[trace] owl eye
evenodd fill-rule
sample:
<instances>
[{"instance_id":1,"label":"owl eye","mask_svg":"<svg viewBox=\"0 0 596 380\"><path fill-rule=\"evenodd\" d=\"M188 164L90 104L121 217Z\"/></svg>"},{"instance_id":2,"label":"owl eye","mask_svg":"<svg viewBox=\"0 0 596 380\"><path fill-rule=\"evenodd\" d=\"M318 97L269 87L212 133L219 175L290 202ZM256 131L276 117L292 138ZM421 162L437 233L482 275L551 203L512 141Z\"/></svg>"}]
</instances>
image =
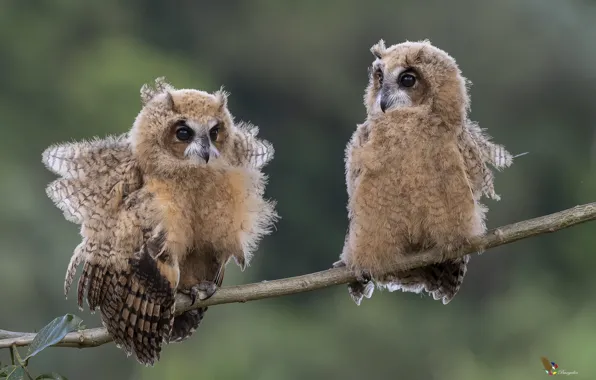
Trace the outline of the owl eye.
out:
<instances>
[{"instance_id":1,"label":"owl eye","mask_svg":"<svg viewBox=\"0 0 596 380\"><path fill-rule=\"evenodd\" d=\"M404 87L408 88L413 86L416 82L416 77L413 75L409 73L403 73L399 78L399 84Z\"/></svg>"},{"instance_id":2,"label":"owl eye","mask_svg":"<svg viewBox=\"0 0 596 380\"><path fill-rule=\"evenodd\" d=\"M210 139L214 142L216 142L217 141L218 135L220 128L220 124L218 124L216 125L210 129L209 133L210 135Z\"/></svg>"},{"instance_id":3,"label":"owl eye","mask_svg":"<svg viewBox=\"0 0 596 380\"><path fill-rule=\"evenodd\" d=\"M180 125L176 130L175 135L176 133L176 138L180 141L187 141L191 140L194 136L194 132L191 128L186 125Z\"/></svg>"},{"instance_id":4,"label":"owl eye","mask_svg":"<svg viewBox=\"0 0 596 380\"><path fill-rule=\"evenodd\" d=\"M375 76L381 86L383 83L383 73L380 69L375 71Z\"/></svg>"}]
</instances>

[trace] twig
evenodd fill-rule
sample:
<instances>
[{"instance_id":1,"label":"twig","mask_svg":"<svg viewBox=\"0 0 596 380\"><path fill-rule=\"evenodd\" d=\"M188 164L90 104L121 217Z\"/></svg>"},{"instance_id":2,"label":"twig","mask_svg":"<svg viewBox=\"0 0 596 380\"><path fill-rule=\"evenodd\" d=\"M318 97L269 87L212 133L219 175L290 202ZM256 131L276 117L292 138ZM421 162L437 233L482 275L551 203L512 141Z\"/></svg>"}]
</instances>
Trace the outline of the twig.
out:
<instances>
[{"instance_id":1,"label":"twig","mask_svg":"<svg viewBox=\"0 0 596 380\"><path fill-rule=\"evenodd\" d=\"M11 362L14 367L15 363L15 351L17 350L16 345L15 346L14 344L10 346L10 352Z\"/></svg>"},{"instance_id":2,"label":"twig","mask_svg":"<svg viewBox=\"0 0 596 380\"><path fill-rule=\"evenodd\" d=\"M59 347L68 347L83 348L99 346L112 341L105 328L91 328L67 334L65 338L54 346ZM14 337L0 340L0 348L5 348L13 346L13 345L18 347L30 345L36 334L34 333L25 333L13 332Z\"/></svg>"},{"instance_id":3,"label":"twig","mask_svg":"<svg viewBox=\"0 0 596 380\"><path fill-rule=\"evenodd\" d=\"M3 330L0 330L0 339L13 338L19 337L23 335L23 333L19 332L15 332Z\"/></svg>"},{"instance_id":4,"label":"twig","mask_svg":"<svg viewBox=\"0 0 596 380\"><path fill-rule=\"evenodd\" d=\"M405 270L437 263L463 256L545 233L550 233L592 220L596 220L596 201L548 215L500 227L489 231L486 235L474 239L465 247L461 251L445 253L433 249L401 258L390 271ZM179 314L188 310L221 304L250 301L311 291L336 285L345 284L355 280L355 275L345 268L334 268L310 274L276 280L222 288L212 297L204 301L197 301L193 306L187 296L178 293L176 303L176 313ZM60 342L54 346L61 347L76 347L80 348L95 347L107 343L112 340L104 328L93 328L70 333ZM0 348L29 345L33 341L34 333L22 333L0 330Z\"/></svg>"}]
</instances>

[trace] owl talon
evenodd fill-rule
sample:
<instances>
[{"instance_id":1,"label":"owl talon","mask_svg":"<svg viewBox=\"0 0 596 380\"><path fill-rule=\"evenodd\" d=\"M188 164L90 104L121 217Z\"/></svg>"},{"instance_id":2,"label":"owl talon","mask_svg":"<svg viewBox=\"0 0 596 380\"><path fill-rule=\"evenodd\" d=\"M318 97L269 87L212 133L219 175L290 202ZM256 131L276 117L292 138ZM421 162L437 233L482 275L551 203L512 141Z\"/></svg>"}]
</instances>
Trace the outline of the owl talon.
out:
<instances>
[{"instance_id":1,"label":"owl talon","mask_svg":"<svg viewBox=\"0 0 596 380\"><path fill-rule=\"evenodd\" d=\"M349 293L354 302L359 305L364 297L371 298L374 290L374 283L372 280L372 275L368 271L364 270L365 271L359 271L355 282L349 283L348 286Z\"/></svg>"},{"instance_id":2,"label":"owl talon","mask_svg":"<svg viewBox=\"0 0 596 380\"><path fill-rule=\"evenodd\" d=\"M243 255L239 256L234 256L234 259L237 265L240 267L241 271L244 271L247 265L246 262L246 260Z\"/></svg>"},{"instance_id":3,"label":"owl talon","mask_svg":"<svg viewBox=\"0 0 596 380\"><path fill-rule=\"evenodd\" d=\"M358 306L360 305L363 298L363 295L355 290L354 292L349 288L350 295L352 299Z\"/></svg>"},{"instance_id":4,"label":"owl talon","mask_svg":"<svg viewBox=\"0 0 596 380\"><path fill-rule=\"evenodd\" d=\"M372 275L367 271L361 271L356 278L357 281L362 284L368 284L372 279Z\"/></svg>"},{"instance_id":5,"label":"owl talon","mask_svg":"<svg viewBox=\"0 0 596 380\"><path fill-rule=\"evenodd\" d=\"M341 260L334 262L332 265L333 268L337 268L346 267L346 263L342 260Z\"/></svg>"},{"instance_id":6,"label":"owl talon","mask_svg":"<svg viewBox=\"0 0 596 380\"><path fill-rule=\"evenodd\" d=\"M348 285L348 290L351 297L356 304L359 305L364 297L368 298L370 299L373 293L374 289L374 282L370 281L365 284L361 282L353 282Z\"/></svg>"},{"instance_id":7,"label":"owl talon","mask_svg":"<svg viewBox=\"0 0 596 380\"><path fill-rule=\"evenodd\" d=\"M366 285L363 292L364 298L365 296L368 300L369 299L371 298L374 291L374 283L371 281L366 284Z\"/></svg>"},{"instance_id":8,"label":"owl talon","mask_svg":"<svg viewBox=\"0 0 596 380\"><path fill-rule=\"evenodd\" d=\"M197 297L201 302L211 297L215 293L217 289L217 285L213 282L209 281L201 281L200 283L194 286L190 290L189 295L191 299L191 305L195 305Z\"/></svg>"}]
</instances>

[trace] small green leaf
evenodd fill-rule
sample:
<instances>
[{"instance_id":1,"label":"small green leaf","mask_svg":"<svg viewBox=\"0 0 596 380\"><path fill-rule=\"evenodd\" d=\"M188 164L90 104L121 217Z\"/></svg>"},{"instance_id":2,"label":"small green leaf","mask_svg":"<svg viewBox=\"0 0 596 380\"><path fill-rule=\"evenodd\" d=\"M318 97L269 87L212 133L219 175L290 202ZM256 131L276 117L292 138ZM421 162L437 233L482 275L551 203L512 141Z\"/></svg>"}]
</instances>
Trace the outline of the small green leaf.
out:
<instances>
[{"instance_id":1,"label":"small green leaf","mask_svg":"<svg viewBox=\"0 0 596 380\"><path fill-rule=\"evenodd\" d=\"M29 347L28 355L23 360L27 360L37 354L44 349L59 342L61 340L70 332L77 330L82 322L82 319L72 314L66 314L66 315L56 318L38 332Z\"/></svg>"},{"instance_id":2,"label":"small green leaf","mask_svg":"<svg viewBox=\"0 0 596 380\"><path fill-rule=\"evenodd\" d=\"M23 367L11 366L13 368L6 378L6 380L23 380L25 377L25 371Z\"/></svg>"},{"instance_id":3,"label":"small green leaf","mask_svg":"<svg viewBox=\"0 0 596 380\"><path fill-rule=\"evenodd\" d=\"M16 367L17 366L12 366L8 365L10 366L4 366L0 368L0 378L6 378L12 370L13 371Z\"/></svg>"},{"instance_id":4,"label":"small green leaf","mask_svg":"<svg viewBox=\"0 0 596 380\"><path fill-rule=\"evenodd\" d=\"M38 376L35 380L51 379L56 380L68 380L67 378L57 373L53 372L49 374L43 374Z\"/></svg>"}]
</instances>

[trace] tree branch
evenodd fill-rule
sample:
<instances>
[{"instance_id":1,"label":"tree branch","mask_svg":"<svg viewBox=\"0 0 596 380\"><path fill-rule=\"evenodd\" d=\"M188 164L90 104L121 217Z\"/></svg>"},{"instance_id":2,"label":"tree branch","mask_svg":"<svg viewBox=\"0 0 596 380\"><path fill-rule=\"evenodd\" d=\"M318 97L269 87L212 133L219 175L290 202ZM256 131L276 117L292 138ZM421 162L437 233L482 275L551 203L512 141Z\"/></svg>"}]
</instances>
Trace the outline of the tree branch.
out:
<instances>
[{"instance_id":1,"label":"tree branch","mask_svg":"<svg viewBox=\"0 0 596 380\"><path fill-rule=\"evenodd\" d=\"M469 254L481 252L488 249L545 233L550 233L589 221L596 220L596 201L548 215L500 227L489 231L484 236L473 239L460 251L446 253L433 249L409 256L401 257L388 272L405 270L442 262ZM216 292L214 296L204 301L197 301L193 306L187 296L178 293L176 303L176 314L193 309L227 303L244 302L305 292L342 284L346 284L355 280L355 275L345 268L334 268L310 274L276 280L222 288ZM104 328L93 328L70 333L60 342L54 346L61 347L76 347L80 348L95 347L107 343L112 340ZM11 332L0 329L0 348L7 348L12 345L21 346L26 346L31 343L35 334L29 333Z\"/></svg>"}]
</instances>

